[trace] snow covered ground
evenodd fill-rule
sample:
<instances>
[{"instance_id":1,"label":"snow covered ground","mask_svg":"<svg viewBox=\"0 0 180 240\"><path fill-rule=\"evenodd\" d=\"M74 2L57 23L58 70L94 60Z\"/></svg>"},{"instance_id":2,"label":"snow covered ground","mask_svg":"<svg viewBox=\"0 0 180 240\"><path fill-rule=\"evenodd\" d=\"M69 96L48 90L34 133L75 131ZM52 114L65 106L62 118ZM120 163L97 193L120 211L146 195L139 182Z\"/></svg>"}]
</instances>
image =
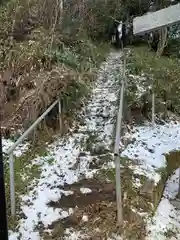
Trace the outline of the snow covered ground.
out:
<instances>
[{"instance_id":1,"label":"snow covered ground","mask_svg":"<svg viewBox=\"0 0 180 240\"><path fill-rule=\"evenodd\" d=\"M17 147L14 151L14 155L17 157L19 157L28 150L29 146L29 143L24 143L17 146ZM13 141L9 139L4 139L3 137L2 141L3 151L5 154L9 148L13 146L12 145L15 143Z\"/></svg>"},{"instance_id":2,"label":"snow covered ground","mask_svg":"<svg viewBox=\"0 0 180 240\"><path fill-rule=\"evenodd\" d=\"M48 227L54 221L67 217L73 213L73 208L67 211L57 208L55 209L47 205L51 201L58 201L62 195L72 195L73 191L65 191L60 188L66 183L71 184L83 178L91 178L97 170L90 170L89 165L92 160L91 150L98 151L104 150L112 152L112 139L114 127L114 122L117 112L117 103L119 91L119 76L121 73L120 69L122 68L121 53L112 53L102 65L99 72L91 97L86 106L79 115L83 123L76 130L76 126L70 130L70 134L63 138L58 138L55 142L51 144L47 150L48 154L44 157L38 157L32 160L32 164L38 165L41 171L40 178L30 184L28 194L21 196L22 201L21 208L26 218L20 220L16 232L10 232L10 240L17 240L19 236L21 240L40 240L39 226L43 225L49 233ZM160 174L157 170L166 166L166 160L164 154L168 153L173 150L180 150L180 123L171 122L164 125L156 125L154 128L148 125L133 128L129 134L135 141L127 146L127 147L120 155L135 160L139 163L130 166L135 173L141 174L153 179L156 184L160 179ZM178 175L177 177L177 170L167 183L163 198L153 219L154 224L150 222L148 224L149 233L148 240L160 240L169 239L162 233L169 229L176 228L180 226L179 212L172 204L170 199L175 197L177 190ZM73 240L78 239L86 239L86 236L79 232L75 232L70 229L66 229L65 239ZM28 144L17 149L18 156L28 148ZM87 194L91 189L80 187L81 193ZM8 142L4 140L4 152L9 147ZM115 167L112 161L107 167ZM121 239L121 236L114 236L113 239ZM91 149L87 149L90 141ZM85 215L84 221L88 220ZM139 90L143 93L143 88Z\"/></svg>"},{"instance_id":3,"label":"snow covered ground","mask_svg":"<svg viewBox=\"0 0 180 240\"><path fill-rule=\"evenodd\" d=\"M137 165L132 165L131 167L135 173L141 174L151 179L156 183L160 180L161 176L157 171L158 169L166 166L166 161L165 154L170 152L174 150L180 150L180 122L171 122L164 125L156 125L155 127L147 126L135 127L132 131L131 137L135 139L134 143L128 145L128 147L122 152L122 156L133 160L137 160L139 164ZM171 240L180 239L180 200L178 206L174 204L172 200L176 197L178 192L179 178L179 169L177 169L167 182L162 199L152 220L148 220L147 229L149 233L146 239L149 240Z\"/></svg>"},{"instance_id":4,"label":"snow covered ground","mask_svg":"<svg viewBox=\"0 0 180 240\"><path fill-rule=\"evenodd\" d=\"M99 72L95 86L92 93L92 97L80 114L83 124L79 126L78 131L75 129L71 129L69 135L64 138L60 138L49 146L47 157L38 157L32 160L32 164L38 165L41 171L41 175L38 181L34 181L30 184L28 194L20 197L22 198L21 208L26 218L20 220L16 232L10 232L10 240L17 240L19 236L21 240L37 240L41 239L38 229L38 225L43 225L46 229L54 221L64 218L73 213L73 208L66 212L60 209L55 209L47 205L51 201L57 201L61 196L63 194L67 195L73 193L69 191L64 191L59 188L66 183L71 184L83 177L92 177L96 170L89 170L89 164L92 159L91 153L88 149L88 142L92 143L90 147L96 151L103 149L111 151L112 138L114 127L114 120L116 116L116 110L119 87L119 78L121 65L121 53L112 53L102 65ZM66 230L67 239L80 239L80 237L69 231L69 235ZM85 194L90 190L82 187L81 191Z\"/></svg>"},{"instance_id":5,"label":"snow covered ground","mask_svg":"<svg viewBox=\"0 0 180 240\"><path fill-rule=\"evenodd\" d=\"M146 240L156 240L154 239L163 240L171 240L180 239L180 200L177 205L176 202L173 205L173 201L177 195L178 191L179 181L179 169L177 169L171 177L167 181L163 196L159 205L153 218L149 223L147 229L149 232L148 236L147 236Z\"/></svg>"},{"instance_id":6,"label":"snow covered ground","mask_svg":"<svg viewBox=\"0 0 180 240\"><path fill-rule=\"evenodd\" d=\"M134 138L135 140L133 143L128 145L126 149L122 152L121 157L127 157L133 160L137 160L139 164L134 166L132 166L133 170L139 174L145 175L151 179L156 183L160 180L160 175L157 171L157 169L162 168L166 166L166 160L165 155L173 150L180 150L180 123L175 122L171 122L164 125L157 125L153 128L152 126L148 125L146 126L134 127L131 133L131 138Z\"/></svg>"}]
</instances>

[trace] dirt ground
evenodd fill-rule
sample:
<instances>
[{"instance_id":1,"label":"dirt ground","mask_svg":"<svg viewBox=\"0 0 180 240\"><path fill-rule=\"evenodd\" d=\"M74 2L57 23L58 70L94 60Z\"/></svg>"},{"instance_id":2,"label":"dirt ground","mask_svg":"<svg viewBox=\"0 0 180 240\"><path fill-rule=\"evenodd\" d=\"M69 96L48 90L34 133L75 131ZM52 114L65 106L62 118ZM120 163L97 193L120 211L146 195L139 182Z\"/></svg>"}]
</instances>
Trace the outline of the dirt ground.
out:
<instances>
[{"instance_id":1,"label":"dirt ground","mask_svg":"<svg viewBox=\"0 0 180 240\"><path fill-rule=\"evenodd\" d=\"M126 193L123 197L123 209L124 223L122 227L118 227L116 224L116 197L115 193L114 170L107 170L106 175L104 172L100 172L92 179L84 179L74 184L70 185L66 184L63 189L66 191L72 191L72 195L62 195L61 199L57 202L51 202L49 206L67 211L69 209L73 209L73 214L66 218L53 223L50 227L53 231L51 236L48 234L44 234L44 239L64 239L65 233L67 229L73 229L73 231L80 231L89 236L84 239L101 239L105 240L113 236L114 233L123 235L123 239L134 240L138 239L139 240L144 239L145 231L145 226L143 218L137 212L132 210L137 205L137 201L139 201L138 190L133 188L131 185ZM123 188L127 187L127 183L131 181L132 183L132 176L130 171L124 170L122 173L122 180ZM148 201L142 197L140 202L143 203L139 207L139 211L146 212L150 211L150 204L143 204ZM89 189L89 192L83 193L81 192L80 188ZM106 181L104 176L108 177Z\"/></svg>"}]
</instances>

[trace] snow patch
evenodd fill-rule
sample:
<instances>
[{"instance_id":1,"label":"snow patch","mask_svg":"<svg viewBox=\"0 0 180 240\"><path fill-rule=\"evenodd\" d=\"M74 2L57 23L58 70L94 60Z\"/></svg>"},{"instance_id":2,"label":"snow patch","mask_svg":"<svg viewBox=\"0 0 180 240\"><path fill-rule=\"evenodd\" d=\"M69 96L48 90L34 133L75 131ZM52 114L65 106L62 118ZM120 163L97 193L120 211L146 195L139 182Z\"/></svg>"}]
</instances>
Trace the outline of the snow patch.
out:
<instances>
[{"instance_id":1,"label":"snow patch","mask_svg":"<svg viewBox=\"0 0 180 240\"><path fill-rule=\"evenodd\" d=\"M79 231L74 231L74 229L68 228L70 229L66 229L65 232L64 240L76 240L83 239L81 240L88 239L89 239L88 236L89 235L83 234Z\"/></svg>"},{"instance_id":2,"label":"snow patch","mask_svg":"<svg viewBox=\"0 0 180 240\"><path fill-rule=\"evenodd\" d=\"M161 168L166 166L166 161L165 154L166 154L174 150L180 150L180 123L171 122L164 125L156 125L154 128L150 126L146 126L136 127L133 130L132 137L136 141L130 144L129 144L125 150L121 154L122 157L127 157L138 162L138 165L132 166L131 167L135 173L146 176L154 180L156 184L160 179L159 172L158 174L156 169Z\"/></svg>"},{"instance_id":3,"label":"snow patch","mask_svg":"<svg viewBox=\"0 0 180 240\"><path fill-rule=\"evenodd\" d=\"M87 215L83 215L82 220L84 222L88 222L88 216Z\"/></svg>"},{"instance_id":4,"label":"snow patch","mask_svg":"<svg viewBox=\"0 0 180 240\"><path fill-rule=\"evenodd\" d=\"M142 185L139 178L133 178L133 186L136 188L140 188Z\"/></svg>"},{"instance_id":5,"label":"snow patch","mask_svg":"<svg viewBox=\"0 0 180 240\"><path fill-rule=\"evenodd\" d=\"M176 196L178 192L179 180L179 169L177 169L174 173L168 180L164 191L162 200L161 200L154 216L153 219L148 221L148 224L147 229L149 232L148 237L147 235L146 240L152 240L156 239L160 240L173 239L180 239L180 235L179 231L180 227L180 209L176 208L172 203L172 201ZM168 232L172 233L172 234L174 238L168 237Z\"/></svg>"},{"instance_id":6,"label":"snow patch","mask_svg":"<svg viewBox=\"0 0 180 240\"><path fill-rule=\"evenodd\" d=\"M26 142L26 143L19 144L13 152L13 154L17 157L19 157L23 155L29 148L30 144ZM8 139L6 139L2 138L2 142L3 152L6 153L7 153L8 149L13 146L14 142L12 140Z\"/></svg>"},{"instance_id":7,"label":"snow patch","mask_svg":"<svg viewBox=\"0 0 180 240\"><path fill-rule=\"evenodd\" d=\"M72 191L68 191L60 190L60 192L66 196L73 195L75 193Z\"/></svg>"},{"instance_id":8,"label":"snow patch","mask_svg":"<svg viewBox=\"0 0 180 240\"><path fill-rule=\"evenodd\" d=\"M153 180L155 185L160 181L161 177L160 173L156 172L156 168L155 168L149 164L145 164L147 163L142 161L138 164L140 165L129 165L129 168L132 169L134 174L143 175L141 176L146 176L148 178Z\"/></svg>"},{"instance_id":9,"label":"snow patch","mask_svg":"<svg viewBox=\"0 0 180 240\"><path fill-rule=\"evenodd\" d=\"M123 240L123 238L115 234L112 234L112 237L109 237L108 240Z\"/></svg>"},{"instance_id":10,"label":"snow patch","mask_svg":"<svg viewBox=\"0 0 180 240\"><path fill-rule=\"evenodd\" d=\"M92 190L88 188L80 188L81 193L83 194L87 194L92 192Z\"/></svg>"}]
</instances>

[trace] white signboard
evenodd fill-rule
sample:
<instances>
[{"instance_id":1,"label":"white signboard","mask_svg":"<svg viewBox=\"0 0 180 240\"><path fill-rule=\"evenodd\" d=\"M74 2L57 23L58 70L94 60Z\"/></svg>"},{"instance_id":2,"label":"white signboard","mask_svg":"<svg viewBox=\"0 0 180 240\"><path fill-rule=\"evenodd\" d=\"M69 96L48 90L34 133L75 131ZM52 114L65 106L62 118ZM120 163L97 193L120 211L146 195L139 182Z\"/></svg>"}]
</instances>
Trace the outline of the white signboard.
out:
<instances>
[{"instance_id":1,"label":"white signboard","mask_svg":"<svg viewBox=\"0 0 180 240\"><path fill-rule=\"evenodd\" d=\"M165 26L170 26L179 22L180 22L180 4L176 4L176 5L171 6L158 11L149 13L140 17L137 17L133 19L133 31L134 35L141 34L153 31Z\"/></svg>"}]
</instances>

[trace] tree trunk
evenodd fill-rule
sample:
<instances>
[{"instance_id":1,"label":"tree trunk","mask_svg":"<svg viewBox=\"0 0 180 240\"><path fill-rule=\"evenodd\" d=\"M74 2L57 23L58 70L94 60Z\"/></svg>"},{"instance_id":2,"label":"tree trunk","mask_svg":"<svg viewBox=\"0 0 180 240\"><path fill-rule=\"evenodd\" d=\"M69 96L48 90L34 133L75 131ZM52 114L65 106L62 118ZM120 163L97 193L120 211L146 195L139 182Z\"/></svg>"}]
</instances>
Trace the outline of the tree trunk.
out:
<instances>
[{"instance_id":1,"label":"tree trunk","mask_svg":"<svg viewBox=\"0 0 180 240\"><path fill-rule=\"evenodd\" d=\"M165 47L167 46L168 38L168 32L167 27L163 27L165 28L161 28L159 31L159 39L157 51L157 56L161 56L164 52Z\"/></svg>"},{"instance_id":2,"label":"tree trunk","mask_svg":"<svg viewBox=\"0 0 180 240\"><path fill-rule=\"evenodd\" d=\"M160 29L159 32L159 40L157 48L157 56L161 56L163 54L164 50L167 45L168 33L167 27L164 27ZM164 0L156 0L155 3L155 7L156 11L161 9L163 8L165 3Z\"/></svg>"}]
</instances>

